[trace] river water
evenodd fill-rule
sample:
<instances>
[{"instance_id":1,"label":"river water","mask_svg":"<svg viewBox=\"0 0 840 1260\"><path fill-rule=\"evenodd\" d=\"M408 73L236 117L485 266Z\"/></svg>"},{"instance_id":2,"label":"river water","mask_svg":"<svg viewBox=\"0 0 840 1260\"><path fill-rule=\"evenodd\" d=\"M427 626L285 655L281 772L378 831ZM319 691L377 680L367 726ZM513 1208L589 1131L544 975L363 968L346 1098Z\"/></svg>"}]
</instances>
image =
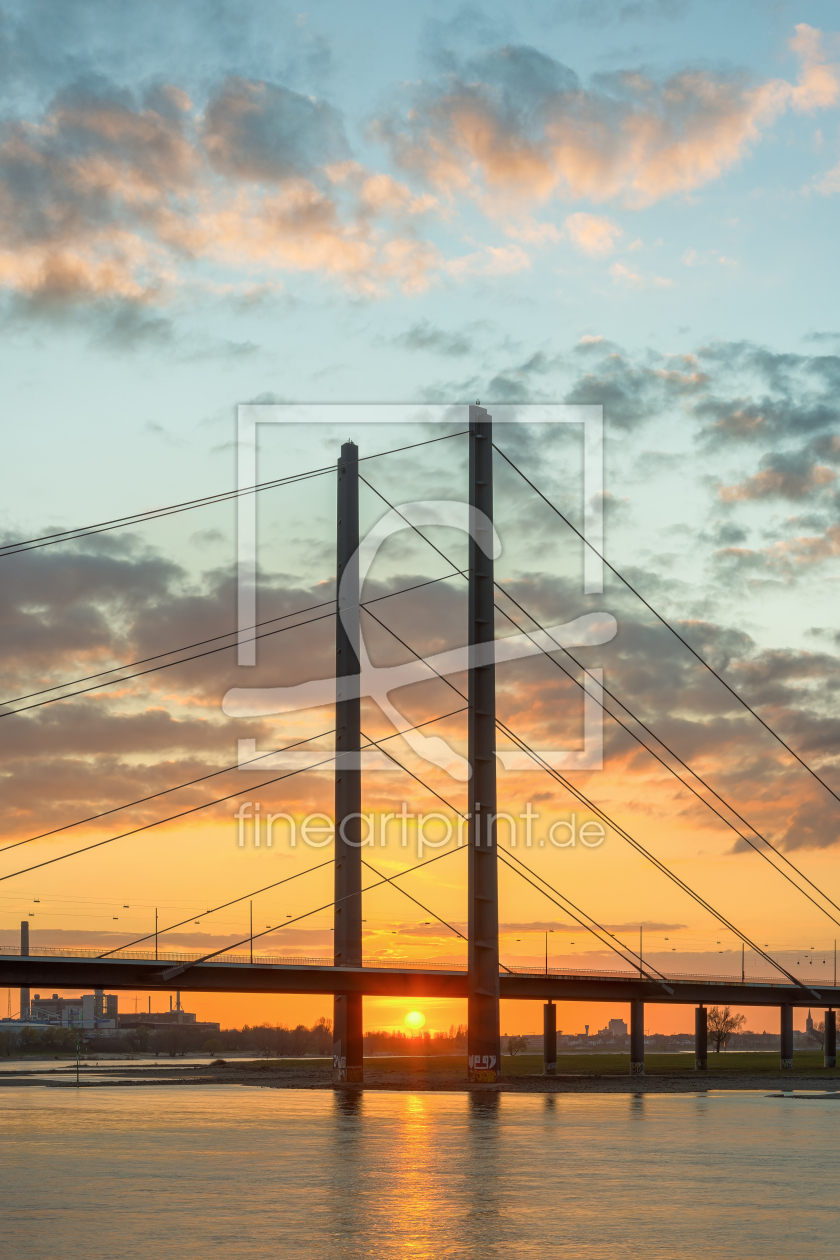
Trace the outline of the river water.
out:
<instances>
[{"instance_id":1,"label":"river water","mask_svg":"<svg viewBox=\"0 0 840 1260\"><path fill-rule=\"evenodd\" d=\"M758 1260L822 1260L839 1252L840 1096L806 1097L727 1092L681 1095L340 1093L215 1086L97 1088L7 1088L0 1093L0 1163L3 1191L2 1254L32 1260L137 1260L330 1258L404 1260L563 1258L567 1260Z\"/></svg>"}]
</instances>

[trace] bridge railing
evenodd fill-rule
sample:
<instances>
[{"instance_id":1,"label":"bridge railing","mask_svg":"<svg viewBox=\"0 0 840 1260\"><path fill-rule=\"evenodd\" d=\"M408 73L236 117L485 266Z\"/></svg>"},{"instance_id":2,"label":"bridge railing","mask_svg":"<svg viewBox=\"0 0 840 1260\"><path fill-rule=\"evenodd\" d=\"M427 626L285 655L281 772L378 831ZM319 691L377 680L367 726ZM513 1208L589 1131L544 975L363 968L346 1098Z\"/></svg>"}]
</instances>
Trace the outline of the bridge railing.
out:
<instances>
[{"instance_id":1,"label":"bridge railing","mask_svg":"<svg viewBox=\"0 0 840 1260\"><path fill-rule=\"evenodd\" d=\"M636 971L549 967L547 972L543 967L507 966L501 974L578 978L634 980L639 978ZM154 961L170 963L196 962L205 957L202 951L138 950L125 949L108 954L107 958L114 961ZM467 963L369 957L362 960L362 967L375 968L466 972ZM724 976L716 974L667 972L665 978L676 983L709 982L739 985L786 983L781 976L751 976L741 980L740 976ZM264 954L254 954L253 965L268 966L309 966L330 967L334 965L332 957L322 957ZM102 957L102 951L96 948L33 946L26 957L41 957L95 959ZM215 956L213 962L241 965L251 963L250 953L232 952ZM15 946L0 946L0 956L20 956L20 949Z\"/></svg>"},{"instance_id":2,"label":"bridge railing","mask_svg":"<svg viewBox=\"0 0 840 1260\"><path fill-rule=\"evenodd\" d=\"M107 955L102 961L124 961L128 960L170 962L197 962L206 956L204 951L128 950L117 950ZM362 967L380 967L430 970L467 971L466 963L444 963L432 961L396 960L377 958L366 958L362 960ZM25 957L77 958L94 960L103 957L101 949L92 948L34 946ZM300 966L304 965L333 967L334 961L332 957L261 955L254 953L253 965ZM215 963L251 964L250 953L231 952L217 955L211 960ZM0 946L0 956L22 956L18 947Z\"/></svg>"}]
</instances>

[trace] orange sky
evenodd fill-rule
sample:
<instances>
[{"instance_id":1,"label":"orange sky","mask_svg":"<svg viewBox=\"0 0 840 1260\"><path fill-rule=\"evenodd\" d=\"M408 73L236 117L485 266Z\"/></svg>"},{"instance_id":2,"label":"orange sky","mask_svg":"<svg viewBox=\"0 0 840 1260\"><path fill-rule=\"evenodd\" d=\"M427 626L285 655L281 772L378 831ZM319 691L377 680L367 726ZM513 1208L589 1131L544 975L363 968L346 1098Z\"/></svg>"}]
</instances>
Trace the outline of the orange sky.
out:
<instances>
[{"instance_id":1,"label":"orange sky","mask_svg":"<svg viewBox=\"0 0 840 1260\"><path fill-rule=\"evenodd\" d=\"M280 716L229 718L222 703L229 688L289 687L331 675L334 662L335 458L351 436L363 457L362 533L383 519L384 502L464 502L468 459L460 411L434 417L452 399L493 400L496 444L545 492L541 499L498 454L493 472L500 638L535 620L558 625L593 611L616 618L616 638L584 647L582 659L638 716L645 739L662 738L810 879L797 891L610 720L604 724L604 770L571 772L570 780L762 949L802 977L832 979L840 915L836 862L838 802L735 701L740 694L839 792L837 584L840 574L836 198L840 190L838 33L764 5L760 40L748 7L715 24L686 4L624 4L621 23L590 21L589 5L519 6L500 24L458 14L450 21L425 4L377 7L373 28L350 5L304 15L221 4L167 25L164 42L147 6L74 6L56 58L54 32L34 5L7 14L10 46L28 51L4 99L0 131L0 301L4 387L3 537L38 543L5 559L0 601L6 695L1 711L0 944L14 947L24 918L36 945L108 949L161 927L161 949L214 952L248 936L251 900L259 950L274 955L331 958L330 868L260 891L331 856L332 849L290 843L280 823L273 848L237 843L236 804L259 801L262 813L332 813L332 777L311 772L260 788L268 773L235 769L240 740L263 752L307 739L330 748L333 705ZM601 846L562 845L566 824L595 818L540 769L499 772L499 807L520 825L516 848L502 825L499 853L516 856L628 946L665 971L740 976L742 942L609 829ZM387 537L364 585L377 610L366 640L377 668L464 645L466 534L440 525ZM265 636L252 669L225 649L51 703L46 691L234 633L244 498L126 525L123 513L230 493L244 464L238 406L288 408L284 399L318 400L334 414L260 425L258 478L314 475L254 496L259 618L317 607L320 619ZM365 955L382 960L463 960L464 944L435 918L465 930L467 862L450 841L448 855L399 882L423 907L386 885L364 897ZM465 787L395 738L387 746L405 769L365 775L363 809L373 811L377 842L361 856L390 877L436 855L437 820L421 853L414 819L403 847L395 823L379 844L381 813L454 814L465 807ZM579 750L585 733L578 667L557 654L498 667L498 715L535 749ZM604 970L630 966L502 863L499 910L502 961ZM465 727L462 674L394 689L403 715L464 757ZM189 1008L223 1023L314 1020L331 1012L319 998L185 997ZM576 528L603 508L603 552L727 680L728 692L611 572L594 595ZM591 491L580 424L529 423L549 398L604 406L603 493ZM237 799L47 866L48 859L200 804L215 793ZM650 1008L651 1028L691 1028L690 1009ZM616 1011L562 1009L560 1026L598 1025ZM56 543L55 530L120 519L120 527ZM363 701L365 735L393 735L384 711ZM401 1024L401 1004L368 1002L369 1024ZM505 1007L502 1024L538 1030L538 1009ZM459 1004L429 1005L429 1027L463 1022ZM391 398L415 399L399 422L372 417ZM770 964L746 949L745 974L773 974ZM526 807L541 814L529 848L520 823Z\"/></svg>"}]
</instances>

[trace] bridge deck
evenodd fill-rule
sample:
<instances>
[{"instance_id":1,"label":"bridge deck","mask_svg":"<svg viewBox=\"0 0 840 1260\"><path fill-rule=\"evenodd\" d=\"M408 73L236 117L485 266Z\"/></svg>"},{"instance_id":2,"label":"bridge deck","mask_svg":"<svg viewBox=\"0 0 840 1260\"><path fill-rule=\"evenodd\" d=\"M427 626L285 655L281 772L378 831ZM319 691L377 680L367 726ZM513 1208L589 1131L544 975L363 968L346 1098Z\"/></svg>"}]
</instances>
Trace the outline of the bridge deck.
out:
<instances>
[{"instance_id":1,"label":"bridge deck","mask_svg":"<svg viewBox=\"0 0 840 1260\"><path fill-rule=\"evenodd\" d=\"M200 955L139 953L101 959L93 950L55 951L42 949L29 957L0 950L0 986L48 989L88 989L201 992L294 993L322 994L361 993L369 996L466 998L467 968L448 964L387 964L371 960L360 967L334 967L328 960L270 959L227 956L199 963ZM639 998L648 1003L705 1004L745 1006L767 1006L788 1003L800 1006L840 1006L840 987L821 985L797 986L769 978L753 979L679 974L667 975L665 984L623 972L586 972L548 969L548 973L521 969L499 974L502 999L621 1002ZM176 977L164 976L174 966L187 968Z\"/></svg>"}]
</instances>

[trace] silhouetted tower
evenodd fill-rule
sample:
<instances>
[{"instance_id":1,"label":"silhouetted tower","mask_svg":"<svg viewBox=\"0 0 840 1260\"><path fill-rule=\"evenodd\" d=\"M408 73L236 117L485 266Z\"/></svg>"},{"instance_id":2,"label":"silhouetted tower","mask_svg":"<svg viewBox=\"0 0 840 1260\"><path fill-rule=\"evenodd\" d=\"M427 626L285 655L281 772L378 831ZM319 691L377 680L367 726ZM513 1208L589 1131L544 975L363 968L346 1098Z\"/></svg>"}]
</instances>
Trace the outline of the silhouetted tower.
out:
<instances>
[{"instance_id":1,"label":"silhouetted tower","mask_svg":"<svg viewBox=\"0 0 840 1260\"><path fill-rule=\"evenodd\" d=\"M336 622L335 797L334 963L338 967L361 967L362 960L360 703L359 692L359 533L358 448L353 442L343 443L338 464L337 501L337 611ZM360 993L337 993L334 998L333 1083L361 1082L363 1078L363 999Z\"/></svg>"},{"instance_id":2,"label":"silhouetted tower","mask_svg":"<svg viewBox=\"0 0 840 1260\"><path fill-rule=\"evenodd\" d=\"M499 965L498 916L498 872L496 850L497 793L496 789L495 662L478 654L482 646L494 643L494 568L492 419L485 409L476 405L469 408L469 503L475 511L469 546L469 674L468 757L471 770L468 793L469 879L468 906L468 1080L493 1083L500 1079Z\"/></svg>"}]
</instances>

